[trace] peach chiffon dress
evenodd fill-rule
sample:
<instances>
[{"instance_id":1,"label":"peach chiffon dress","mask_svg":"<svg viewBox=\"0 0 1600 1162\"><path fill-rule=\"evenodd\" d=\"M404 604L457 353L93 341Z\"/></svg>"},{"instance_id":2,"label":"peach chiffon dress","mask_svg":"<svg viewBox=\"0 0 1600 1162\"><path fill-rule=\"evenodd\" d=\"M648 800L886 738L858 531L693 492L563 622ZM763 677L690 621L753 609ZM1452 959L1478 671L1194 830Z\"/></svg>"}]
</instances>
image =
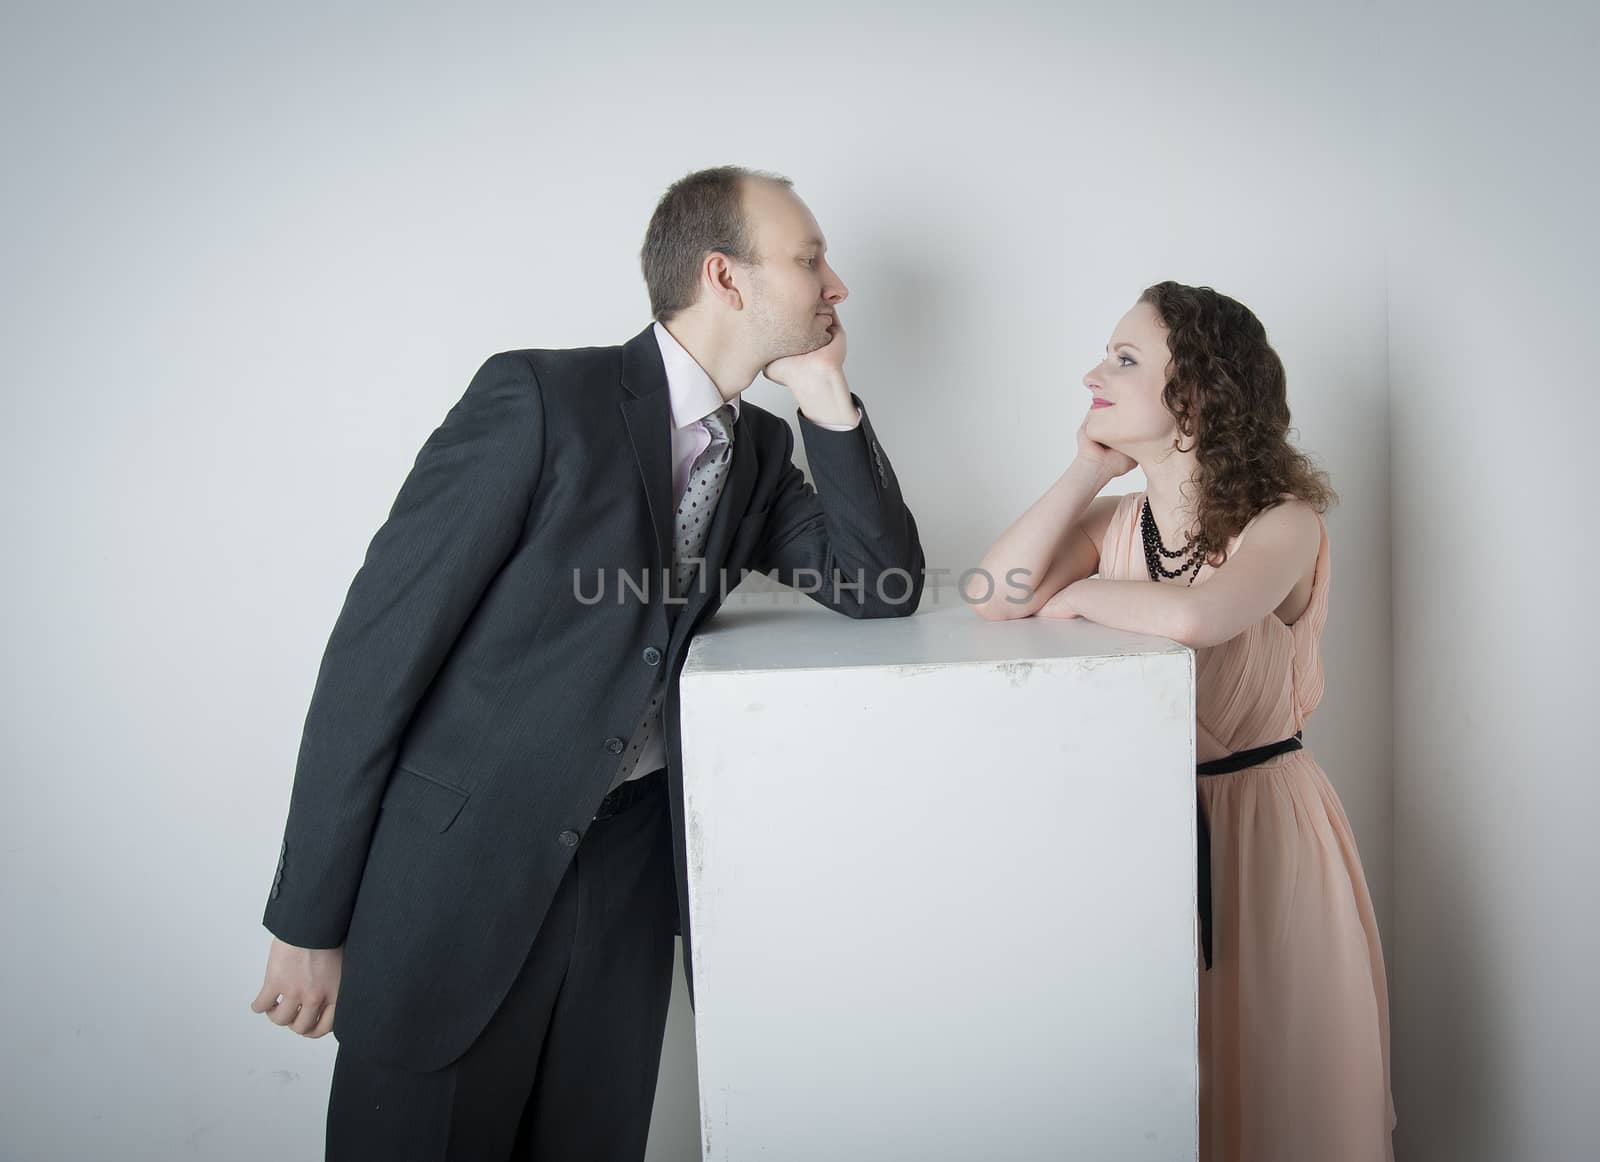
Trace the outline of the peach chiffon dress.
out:
<instances>
[{"instance_id":1,"label":"peach chiffon dress","mask_svg":"<svg viewBox=\"0 0 1600 1162\"><path fill-rule=\"evenodd\" d=\"M1199 802L1211 835L1213 967L1199 972L1200 1160L1211 1162L1391 1162L1395 1117L1390 1087L1388 1007L1385 972L1375 916L1350 824L1331 784L1308 748L1236 772L1199 778ZM1324 692L1319 641L1328 614L1329 542L1324 524L1309 606L1291 626L1270 613L1230 641L1196 651L1197 759L1203 761L1281 741L1301 730ZM1149 579L1139 530L1143 492L1122 497L1104 538L1100 575L1109 579ZM1193 584L1202 586L1216 570L1204 564ZM1250 532L1248 525L1233 543L1236 548Z\"/></svg>"}]
</instances>

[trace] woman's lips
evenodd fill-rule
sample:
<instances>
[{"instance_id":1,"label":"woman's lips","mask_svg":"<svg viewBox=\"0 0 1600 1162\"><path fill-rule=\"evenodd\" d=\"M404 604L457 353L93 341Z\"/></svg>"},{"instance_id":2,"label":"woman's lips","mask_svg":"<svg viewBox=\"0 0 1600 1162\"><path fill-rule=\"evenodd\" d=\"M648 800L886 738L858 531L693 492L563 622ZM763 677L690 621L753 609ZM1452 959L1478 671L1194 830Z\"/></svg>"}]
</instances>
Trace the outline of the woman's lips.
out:
<instances>
[{"instance_id":1,"label":"woman's lips","mask_svg":"<svg viewBox=\"0 0 1600 1162\"><path fill-rule=\"evenodd\" d=\"M1091 408L1096 409L1106 407L1114 406L1113 404L1105 400L1096 398L1092 401Z\"/></svg>"}]
</instances>

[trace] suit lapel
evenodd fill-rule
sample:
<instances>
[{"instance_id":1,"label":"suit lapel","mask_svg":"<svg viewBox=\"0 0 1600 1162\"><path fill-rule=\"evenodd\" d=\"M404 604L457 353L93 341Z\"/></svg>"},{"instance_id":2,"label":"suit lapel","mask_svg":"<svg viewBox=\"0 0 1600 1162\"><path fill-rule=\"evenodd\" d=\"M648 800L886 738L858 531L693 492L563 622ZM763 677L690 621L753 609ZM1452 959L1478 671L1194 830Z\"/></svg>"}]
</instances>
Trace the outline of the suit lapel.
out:
<instances>
[{"instance_id":1,"label":"suit lapel","mask_svg":"<svg viewBox=\"0 0 1600 1162\"><path fill-rule=\"evenodd\" d=\"M621 408L652 519L656 553L652 583L656 586L672 563L672 547L675 535L671 451L672 417L666 374L652 324L624 346ZM691 591L687 605L668 604L669 618L675 621L680 610L700 605L716 587L717 572L725 560L733 536L749 504L754 489L758 454L742 411L734 430L733 460L716 509L703 554L707 564L705 592Z\"/></svg>"},{"instance_id":2,"label":"suit lapel","mask_svg":"<svg viewBox=\"0 0 1600 1162\"><path fill-rule=\"evenodd\" d=\"M624 346L621 408L652 519L655 536L655 558L652 584L658 587L663 569L670 567L673 530L670 399L665 370L651 325Z\"/></svg>"}]
</instances>

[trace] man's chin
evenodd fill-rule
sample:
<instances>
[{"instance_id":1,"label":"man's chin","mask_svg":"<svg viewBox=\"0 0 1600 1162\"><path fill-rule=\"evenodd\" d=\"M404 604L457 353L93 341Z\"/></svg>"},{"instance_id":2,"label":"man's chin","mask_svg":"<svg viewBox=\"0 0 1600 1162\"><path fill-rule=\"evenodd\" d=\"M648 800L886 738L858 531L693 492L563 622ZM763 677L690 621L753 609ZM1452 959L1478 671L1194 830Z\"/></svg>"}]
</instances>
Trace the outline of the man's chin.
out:
<instances>
[{"instance_id":1,"label":"man's chin","mask_svg":"<svg viewBox=\"0 0 1600 1162\"><path fill-rule=\"evenodd\" d=\"M804 349L796 353L805 354L818 350L829 345L834 337L825 328L820 335L814 334L806 338Z\"/></svg>"},{"instance_id":2,"label":"man's chin","mask_svg":"<svg viewBox=\"0 0 1600 1162\"><path fill-rule=\"evenodd\" d=\"M828 346L832 339L832 335L824 334L820 336L812 335L782 343L776 346L776 353L768 360L769 364L783 358L802 356Z\"/></svg>"}]
</instances>

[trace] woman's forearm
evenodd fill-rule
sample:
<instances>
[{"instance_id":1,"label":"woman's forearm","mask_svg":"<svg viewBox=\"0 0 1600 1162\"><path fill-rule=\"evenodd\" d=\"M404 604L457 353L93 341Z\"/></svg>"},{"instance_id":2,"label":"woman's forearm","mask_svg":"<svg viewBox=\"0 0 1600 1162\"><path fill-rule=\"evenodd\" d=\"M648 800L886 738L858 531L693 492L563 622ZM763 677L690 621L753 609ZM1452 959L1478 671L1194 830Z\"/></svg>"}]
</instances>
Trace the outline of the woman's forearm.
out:
<instances>
[{"instance_id":1,"label":"woman's forearm","mask_svg":"<svg viewBox=\"0 0 1600 1162\"><path fill-rule=\"evenodd\" d=\"M991 595L987 601L974 603L982 614L990 605L1003 616L1020 616L1026 604L1019 600L1021 587L1033 593L1061 554L1064 543L1077 534L1077 526L1089 506L1108 481L1082 460L1075 460L1053 485L996 540L979 564L990 580Z\"/></svg>"},{"instance_id":2,"label":"woman's forearm","mask_svg":"<svg viewBox=\"0 0 1600 1162\"><path fill-rule=\"evenodd\" d=\"M1116 629L1162 637L1197 648L1192 591L1179 586L1154 584L1141 580L1115 580L1087 578L1065 587L1039 610L1038 615L1049 617L1082 617Z\"/></svg>"}]
</instances>

